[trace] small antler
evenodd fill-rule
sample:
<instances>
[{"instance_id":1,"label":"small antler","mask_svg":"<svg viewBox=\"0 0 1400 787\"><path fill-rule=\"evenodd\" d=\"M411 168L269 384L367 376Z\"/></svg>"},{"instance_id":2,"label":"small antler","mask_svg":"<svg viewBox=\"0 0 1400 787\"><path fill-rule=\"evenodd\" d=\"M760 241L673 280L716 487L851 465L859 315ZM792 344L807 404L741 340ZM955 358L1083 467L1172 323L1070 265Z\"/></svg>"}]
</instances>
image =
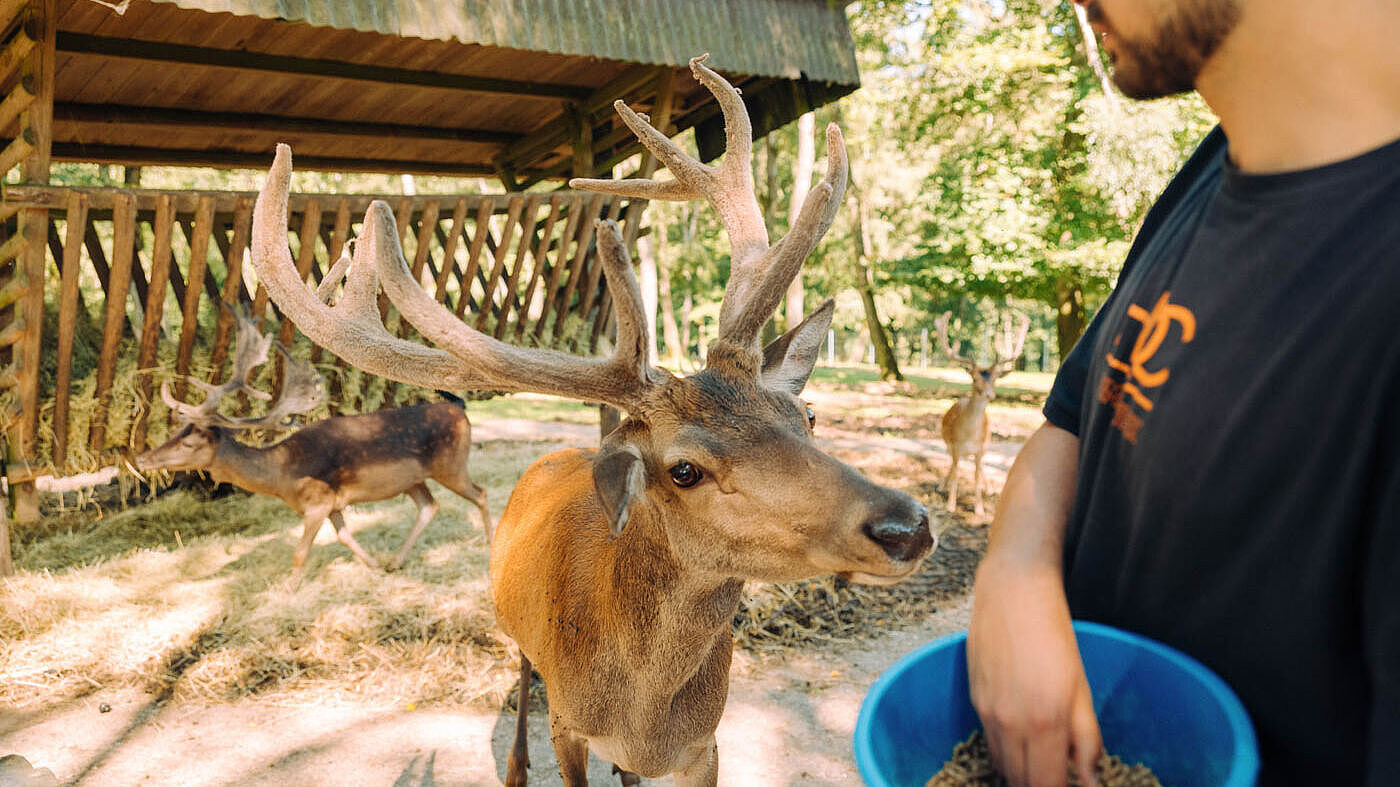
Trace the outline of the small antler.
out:
<instances>
[{"instance_id":1,"label":"small antler","mask_svg":"<svg viewBox=\"0 0 1400 787\"><path fill-rule=\"evenodd\" d=\"M187 381L206 392L205 400L197 406L180 402L169 392L168 381L162 381L161 392L162 399L176 414L181 421L192 423L211 423L210 419L217 417L217 407L223 398L236 391L243 391L248 395L265 401L271 399L269 395L250 386L253 370L267 361L272 337L261 333L256 323L248 317L241 305L236 308L223 304L234 313L236 320L235 348L232 374L227 382L218 386L207 383L194 377L186 377Z\"/></svg>"},{"instance_id":2,"label":"small antler","mask_svg":"<svg viewBox=\"0 0 1400 787\"><path fill-rule=\"evenodd\" d=\"M998 341L993 341L993 361L991 365L994 374L999 377L1009 373L1022 352L1030 323L1029 315L1018 314L1018 325L1013 334L1009 317L1002 322L1003 330L999 332Z\"/></svg>"},{"instance_id":3,"label":"small antler","mask_svg":"<svg viewBox=\"0 0 1400 787\"><path fill-rule=\"evenodd\" d=\"M692 74L716 97L726 121L726 154L717 166L707 166L694 159L622 101L614 102L616 111L644 145L672 172L674 180L637 179L613 180L576 178L570 181L571 187L627 196L678 201L706 198L714 207L730 239L732 263L720 313L720 337L744 346L757 345L760 330L779 304L790 282L831 224L845 194L848 168L845 146L839 128L833 123L827 129L828 165L824 179L811 190L787 236L770 246L765 224L756 196L751 172L752 126L740 94L732 85L704 64L708 54L690 60Z\"/></svg>"},{"instance_id":4,"label":"small antler","mask_svg":"<svg viewBox=\"0 0 1400 787\"><path fill-rule=\"evenodd\" d=\"M420 288L404 258L394 217L386 202L375 200L367 211L339 301L331 307L321 300L335 285L314 293L295 269L286 239L287 206L291 167L291 149L281 144L254 209L252 261L260 280L279 307L310 339L367 372L429 389L521 391L554 394L577 400L607 403L633 411L662 373L647 365L648 340L640 291L619 229L613 221L598 222L597 249L613 298L619 332L613 357L584 358L548 349L515 347L472 329ZM381 323L376 297L381 287L404 318L437 347L428 347L392 336ZM339 270L326 279L339 280Z\"/></svg>"},{"instance_id":5,"label":"small antler","mask_svg":"<svg viewBox=\"0 0 1400 787\"><path fill-rule=\"evenodd\" d=\"M272 336L262 334L255 321L249 318L241 307L234 310L237 320L234 368L230 380L217 387L191 377L187 380L206 391L206 398L199 406L193 406L176 400L169 390L168 381L161 384L161 397L182 422L238 429L248 429L277 426L287 417L314 409L325 401L322 378L309 363L293 359L279 343L274 344ZM217 411L220 401L236 390L265 401L272 399L270 395L250 386L253 369L267 362L270 346L275 346L284 359L284 381L281 395L264 416L240 419L228 418Z\"/></svg>"},{"instance_id":6,"label":"small antler","mask_svg":"<svg viewBox=\"0 0 1400 787\"><path fill-rule=\"evenodd\" d=\"M943 353L960 366L975 374L979 365L973 360L954 351L949 341L947 330L948 324L951 317L951 312L946 312L936 320L937 333Z\"/></svg>"}]
</instances>

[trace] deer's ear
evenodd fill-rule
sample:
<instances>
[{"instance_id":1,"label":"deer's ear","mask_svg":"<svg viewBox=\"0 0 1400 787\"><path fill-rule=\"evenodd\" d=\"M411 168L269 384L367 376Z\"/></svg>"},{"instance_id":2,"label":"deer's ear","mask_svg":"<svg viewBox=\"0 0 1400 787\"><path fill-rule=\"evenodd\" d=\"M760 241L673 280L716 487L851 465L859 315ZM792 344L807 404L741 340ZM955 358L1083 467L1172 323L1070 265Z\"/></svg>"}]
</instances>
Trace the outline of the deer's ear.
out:
<instances>
[{"instance_id":1,"label":"deer's ear","mask_svg":"<svg viewBox=\"0 0 1400 787\"><path fill-rule=\"evenodd\" d=\"M629 443L618 440L605 442L594 462L593 471L594 486L609 522L611 536L615 538L620 535L628 522L630 505L643 494L645 486L644 463L636 447Z\"/></svg>"},{"instance_id":2,"label":"deer's ear","mask_svg":"<svg viewBox=\"0 0 1400 787\"><path fill-rule=\"evenodd\" d=\"M766 347L763 354L762 381L767 387L788 391L794 395L801 394L813 369L834 313L834 300L829 299L800 323Z\"/></svg>"}]
</instances>

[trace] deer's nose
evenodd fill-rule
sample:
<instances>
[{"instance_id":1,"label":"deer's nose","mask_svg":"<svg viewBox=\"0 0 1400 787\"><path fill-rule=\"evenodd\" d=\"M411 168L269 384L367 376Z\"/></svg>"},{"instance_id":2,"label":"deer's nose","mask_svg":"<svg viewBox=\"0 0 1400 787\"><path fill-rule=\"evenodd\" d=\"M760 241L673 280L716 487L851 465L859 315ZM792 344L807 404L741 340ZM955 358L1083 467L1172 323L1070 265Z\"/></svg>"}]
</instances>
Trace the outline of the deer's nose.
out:
<instances>
[{"instance_id":1,"label":"deer's nose","mask_svg":"<svg viewBox=\"0 0 1400 787\"><path fill-rule=\"evenodd\" d=\"M862 529L866 536L878 544L892 560L903 562L918 558L931 550L935 543L930 529L926 507L917 504L914 511L887 515L865 523Z\"/></svg>"}]
</instances>

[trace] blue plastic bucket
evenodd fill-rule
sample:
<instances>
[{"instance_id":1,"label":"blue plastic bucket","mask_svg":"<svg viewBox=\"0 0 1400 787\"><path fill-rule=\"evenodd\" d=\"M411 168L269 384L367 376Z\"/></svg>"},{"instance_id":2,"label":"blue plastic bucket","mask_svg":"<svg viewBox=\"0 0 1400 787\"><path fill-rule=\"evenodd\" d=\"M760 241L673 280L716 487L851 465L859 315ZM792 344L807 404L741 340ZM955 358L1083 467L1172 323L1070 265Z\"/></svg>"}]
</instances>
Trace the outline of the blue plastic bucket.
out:
<instances>
[{"instance_id":1,"label":"blue plastic bucket","mask_svg":"<svg viewBox=\"0 0 1400 787\"><path fill-rule=\"evenodd\" d=\"M1130 764L1141 762L1151 768L1163 784L1172 787L1253 787L1259 767L1256 738L1246 711L1231 689L1205 666L1177 650L1135 634L1089 622L1074 624L1106 750ZM854 753L862 777L870 787L922 787L951 758L954 747L981 725L970 702L965 649L965 631L931 642L901 659L876 680L863 702L855 730Z\"/></svg>"}]
</instances>

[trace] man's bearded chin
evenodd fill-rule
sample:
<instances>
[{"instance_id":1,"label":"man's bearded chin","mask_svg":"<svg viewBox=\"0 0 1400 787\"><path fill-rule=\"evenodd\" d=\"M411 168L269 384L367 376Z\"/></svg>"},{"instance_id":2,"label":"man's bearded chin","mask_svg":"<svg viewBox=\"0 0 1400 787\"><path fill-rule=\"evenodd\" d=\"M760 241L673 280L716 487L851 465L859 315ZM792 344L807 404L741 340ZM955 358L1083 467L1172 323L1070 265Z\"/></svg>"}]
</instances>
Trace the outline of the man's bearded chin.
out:
<instances>
[{"instance_id":1,"label":"man's bearded chin","mask_svg":"<svg viewBox=\"0 0 1400 787\"><path fill-rule=\"evenodd\" d=\"M1136 99L1151 99L1188 92L1194 89L1201 70L1234 28L1239 18L1239 10L1235 0L1185 0L1162 21L1151 40L1129 40L1120 35L1116 35L1113 78L1115 83L1126 96ZM1090 18L1103 18L1097 2L1089 7Z\"/></svg>"}]
</instances>

